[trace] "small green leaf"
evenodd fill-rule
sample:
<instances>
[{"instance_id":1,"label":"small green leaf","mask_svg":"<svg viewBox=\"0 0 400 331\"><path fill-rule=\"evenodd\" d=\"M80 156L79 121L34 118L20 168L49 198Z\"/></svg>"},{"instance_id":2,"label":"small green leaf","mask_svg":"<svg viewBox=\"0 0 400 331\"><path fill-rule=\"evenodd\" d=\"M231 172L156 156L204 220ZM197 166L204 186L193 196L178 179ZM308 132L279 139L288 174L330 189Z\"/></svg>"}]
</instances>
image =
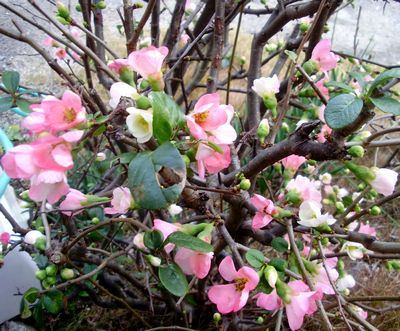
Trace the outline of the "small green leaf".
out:
<instances>
[{"instance_id":1,"label":"small green leaf","mask_svg":"<svg viewBox=\"0 0 400 331\"><path fill-rule=\"evenodd\" d=\"M378 98L370 98L370 99L374 105L382 111L387 113L391 113L396 115L400 115L400 102L392 98L388 97L382 97Z\"/></svg>"},{"instance_id":2,"label":"small green leaf","mask_svg":"<svg viewBox=\"0 0 400 331\"><path fill-rule=\"evenodd\" d=\"M102 124L108 121L109 117L108 115L101 115L95 118L95 123L98 124Z\"/></svg>"},{"instance_id":3,"label":"small green leaf","mask_svg":"<svg viewBox=\"0 0 400 331\"><path fill-rule=\"evenodd\" d=\"M284 52L288 57L291 61L295 62L297 58L297 54L295 52L287 50L284 51Z\"/></svg>"},{"instance_id":4,"label":"small green leaf","mask_svg":"<svg viewBox=\"0 0 400 331\"><path fill-rule=\"evenodd\" d=\"M2 111L6 111L13 107L13 100L12 96L2 96L4 97L0 97L0 112Z\"/></svg>"},{"instance_id":5,"label":"small green leaf","mask_svg":"<svg viewBox=\"0 0 400 331\"><path fill-rule=\"evenodd\" d=\"M381 85L391 79L396 78L400 78L400 68L394 68L396 69L391 69L384 72L377 76L374 81L373 81L368 93L369 95L380 85Z\"/></svg>"},{"instance_id":6,"label":"small green leaf","mask_svg":"<svg viewBox=\"0 0 400 331\"><path fill-rule=\"evenodd\" d=\"M188 291L188 283L186 277L183 273L179 266L174 263L164 266L160 266L158 273L160 280L162 284L168 291L174 295L179 297L185 295Z\"/></svg>"},{"instance_id":7,"label":"small green leaf","mask_svg":"<svg viewBox=\"0 0 400 331\"><path fill-rule=\"evenodd\" d=\"M165 245L168 243L172 243L178 246L179 247L184 247L192 250L206 253L214 251L213 250L213 246L200 239L196 237L191 236L185 233L178 231L169 235L166 240L164 244Z\"/></svg>"},{"instance_id":8,"label":"small green leaf","mask_svg":"<svg viewBox=\"0 0 400 331\"><path fill-rule=\"evenodd\" d=\"M287 252L289 247L288 243L284 238L280 237L277 237L272 240L271 245L276 251L281 252Z\"/></svg>"},{"instance_id":9,"label":"small green leaf","mask_svg":"<svg viewBox=\"0 0 400 331\"><path fill-rule=\"evenodd\" d=\"M94 131L92 135L93 137L97 137L104 133L106 130L106 126L107 125L103 124L101 125Z\"/></svg>"},{"instance_id":10,"label":"small green leaf","mask_svg":"<svg viewBox=\"0 0 400 331\"><path fill-rule=\"evenodd\" d=\"M250 249L250 250L246 252L245 256L247 261L252 267L257 268L257 269L262 267L263 264L264 266L265 260L264 254L260 251L255 249Z\"/></svg>"},{"instance_id":11,"label":"small green leaf","mask_svg":"<svg viewBox=\"0 0 400 331\"><path fill-rule=\"evenodd\" d=\"M274 258L273 260L272 258L268 264L274 267L275 267L276 270L283 272L288 266L288 262L286 260L277 258Z\"/></svg>"},{"instance_id":12,"label":"small green leaf","mask_svg":"<svg viewBox=\"0 0 400 331\"><path fill-rule=\"evenodd\" d=\"M22 319L26 319L30 317L32 314L32 313L29 308L29 304L25 298L23 298L21 299L20 308L20 316Z\"/></svg>"},{"instance_id":13,"label":"small green leaf","mask_svg":"<svg viewBox=\"0 0 400 331\"><path fill-rule=\"evenodd\" d=\"M343 90L347 92L354 92L354 89L350 86L342 82L332 81L323 84L327 87L333 87L338 89Z\"/></svg>"},{"instance_id":14,"label":"small green leaf","mask_svg":"<svg viewBox=\"0 0 400 331\"><path fill-rule=\"evenodd\" d=\"M220 154L223 154L224 152L222 148L218 145L210 141L209 142L208 140L207 145L210 147L215 151Z\"/></svg>"},{"instance_id":15,"label":"small green leaf","mask_svg":"<svg viewBox=\"0 0 400 331\"><path fill-rule=\"evenodd\" d=\"M147 151L139 153L130 163L128 173L128 185L131 191L136 204L140 207L147 209L159 209L164 208L177 201L184 187L186 176L186 166L180 154L173 144L167 142L162 145L152 152ZM162 169L163 173L168 172L168 183L161 183L160 173Z\"/></svg>"},{"instance_id":16,"label":"small green leaf","mask_svg":"<svg viewBox=\"0 0 400 331\"><path fill-rule=\"evenodd\" d=\"M115 158L117 158L119 159L121 164L129 164L134 158L137 154L136 152L128 152L120 154Z\"/></svg>"},{"instance_id":17,"label":"small green leaf","mask_svg":"<svg viewBox=\"0 0 400 331\"><path fill-rule=\"evenodd\" d=\"M19 86L20 76L18 72L14 71L4 71L2 74L2 81L5 87L10 94L15 94L17 91Z\"/></svg>"},{"instance_id":18,"label":"small green leaf","mask_svg":"<svg viewBox=\"0 0 400 331\"><path fill-rule=\"evenodd\" d=\"M31 104L32 103L27 100L22 98L18 98L16 101L16 104L22 111L27 113L27 114L31 112L31 109L29 108Z\"/></svg>"},{"instance_id":19,"label":"small green leaf","mask_svg":"<svg viewBox=\"0 0 400 331\"><path fill-rule=\"evenodd\" d=\"M44 269L48 264L48 258L46 256L39 254L33 258L34 261L40 269Z\"/></svg>"},{"instance_id":20,"label":"small green leaf","mask_svg":"<svg viewBox=\"0 0 400 331\"><path fill-rule=\"evenodd\" d=\"M299 251L303 251L304 247L304 245L302 241L300 240L296 240L295 242L297 247Z\"/></svg>"},{"instance_id":21,"label":"small green leaf","mask_svg":"<svg viewBox=\"0 0 400 331\"><path fill-rule=\"evenodd\" d=\"M45 308L48 312L52 314L56 314L60 312L62 310L63 306L64 295L61 291L54 289L46 293L43 298L43 304Z\"/></svg>"},{"instance_id":22,"label":"small green leaf","mask_svg":"<svg viewBox=\"0 0 400 331\"><path fill-rule=\"evenodd\" d=\"M341 94L329 100L324 112L325 120L329 127L333 129L338 129L343 128L349 125L355 121L361 112L363 105L363 101L354 95L350 94Z\"/></svg>"},{"instance_id":23,"label":"small green leaf","mask_svg":"<svg viewBox=\"0 0 400 331\"><path fill-rule=\"evenodd\" d=\"M37 299L39 294L39 290L36 288L30 288L24 293L23 298L27 300L27 302L31 303L32 305Z\"/></svg>"},{"instance_id":24,"label":"small green leaf","mask_svg":"<svg viewBox=\"0 0 400 331\"><path fill-rule=\"evenodd\" d=\"M151 231L146 231L144 235L144 245L151 250L156 250L162 247L162 246L164 239L163 234L158 230L153 230Z\"/></svg>"}]
</instances>

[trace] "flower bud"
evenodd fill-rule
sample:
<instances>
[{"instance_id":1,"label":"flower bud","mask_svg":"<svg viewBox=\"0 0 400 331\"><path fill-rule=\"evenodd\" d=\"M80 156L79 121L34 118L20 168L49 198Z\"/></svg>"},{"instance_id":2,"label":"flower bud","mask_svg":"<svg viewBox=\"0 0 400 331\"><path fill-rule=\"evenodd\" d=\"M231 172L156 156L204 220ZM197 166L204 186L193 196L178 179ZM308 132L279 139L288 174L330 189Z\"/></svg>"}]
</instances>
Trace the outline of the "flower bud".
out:
<instances>
[{"instance_id":1,"label":"flower bud","mask_svg":"<svg viewBox=\"0 0 400 331\"><path fill-rule=\"evenodd\" d=\"M99 162L106 160L106 154L104 152L101 152L97 153L96 157L96 161Z\"/></svg>"},{"instance_id":2,"label":"flower bud","mask_svg":"<svg viewBox=\"0 0 400 331\"><path fill-rule=\"evenodd\" d=\"M381 208L377 206L375 206L369 209L369 211L370 215L375 216L377 216L381 214Z\"/></svg>"},{"instance_id":3,"label":"flower bud","mask_svg":"<svg viewBox=\"0 0 400 331\"><path fill-rule=\"evenodd\" d=\"M39 270L35 272L35 275L38 280L43 281L47 276L46 271L44 270Z\"/></svg>"},{"instance_id":4,"label":"flower bud","mask_svg":"<svg viewBox=\"0 0 400 331\"><path fill-rule=\"evenodd\" d=\"M20 198L25 201L30 202L32 201L29 196L29 190L27 190L23 191L20 195Z\"/></svg>"},{"instance_id":5,"label":"flower bud","mask_svg":"<svg viewBox=\"0 0 400 331\"><path fill-rule=\"evenodd\" d=\"M273 288L274 288L278 278L278 274L276 270L273 266L267 265L265 269L264 270L264 275L269 285Z\"/></svg>"},{"instance_id":6,"label":"flower bud","mask_svg":"<svg viewBox=\"0 0 400 331\"><path fill-rule=\"evenodd\" d=\"M366 182L367 182L371 181L375 179L375 175L374 172L367 167L366 166L358 165L350 161L344 161L345 165L357 178Z\"/></svg>"},{"instance_id":7,"label":"flower bud","mask_svg":"<svg viewBox=\"0 0 400 331\"><path fill-rule=\"evenodd\" d=\"M314 60L310 59L303 64L303 68L306 72L309 75L313 74L319 71L319 64Z\"/></svg>"},{"instance_id":8,"label":"flower bud","mask_svg":"<svg viewBox=\"0 0 400 331\"><path fill-rule=\"evenodd\" d=\"M345 207L343 203L344 202L338 201L335 204L336 210L339 214L343 213L345 211Z\"/></svg>"},{"instance_id":9,"label":"flower bud","mask_svg":"<svg viewBox=\"0 0 400 331\"><path fill-rule=\"evenodd\" d=\"M269 95L271 96L266 96L263 98L263 102L266 108L270 110L271 110L272 117L275 118L277 114L276 115L277 105L278 103L275 95Z\"/></svg>"},{"instance_id":10,"label":"flower bud","mask_svg":"<svg viewBox=\"0 0 400 331\"><path fill-rule=\"evenodd\" d=\"M241 56L239 60L239 62L241 66L245 65L246 61L246 57L245 56Z\"/></svg>"},{"instance_id":11,"label":"flower bud","mask_svg":"<svg viewBox=\"0 0 400 331\"><path fill-rule=\"evenodd\" d=\"M62 2L58 1L56 5L57 9L57 15L58 15L66 20L70 19L70 13L67 7Z\"/></svg>"},{"instance_id":12,"label":"flower bud","mask_svg":"<svg viewBox=\"0 0 400 331\"><path fill-rule=\"evenodd\" d=\"M269 123L267 119L263 119L260 123L257 130L257 135L259 139L260 143L260 144L264 144L265 140L265 139L268 135L270 131L270 128Z\"/></svg>"},{"instance_id":13,"label":"flower bud","mask_svg":"<svg viewBox=\"0 0 400 331\"><path fill-rule=\"evenodd\" d=\"M303 22L301 22L299 27L301 32L304 33L306 33L308 30L310 26L309 23Z\"/></svg>"},{"instance_id":14,"label":"flower bud","mask_svg":"<svg viewBox=\"0 0 400 331\"><path fill-rule=\"evenodd\" d=\"M316 92L310 87L306 87L306 88L301 89L299 93L299 96L302 97L314 97L316 96Z\"/></svg>"},{"instance_id":15,"label":"flower bud","mask_svg":"<svg viewBox=\"0 0 400 331\"><path fill-rule=\"evenodd\" d=\"M294 214L291 211L277 206L275 206L275 210L277 211L274 215L273 214L274 218L281 219L292 216Z\"/></svg>"},{"instance_id":16,"label":"flower bud","mask_svg":"<svg viewBox=\"0 0 400 331\"><path fill-rule=\"evenodd\" d=\"M98 1L100 2L96 3L95 7L97 8L95 9L99 9L101 10L106 8L107 6L106 2L104 1Z\"/></svg>"},{"instance_id":17,"label":"flower bud","mask_svg":"<svg viewBox=\"0 0 400 331\"><path fill-rule=\"evenodd\" d=\"M217 323L221 320L221 314L219 313L214 313L213 316L213 320L216 324Z\"/></svg>"},{"instance_id":18,"label":"flower bud","mask_svg":"<svg viewBox=\"0 0 400 331\"><path fill-rule=\"evenodd\" d=\"M357 135L352 138L352 141L362 141L366 139L370 136L371 136L371 132L369 131L362 131L357 134Z\"/></svg>"},{"instance_id":19,"label":"flower bud","mask_svg":"<svg viewBox=\"0 0 400 331\"><path fill-rule=\"evenodd\" d=\"M99 224L100 223L100 219L98 217L94 217L93 219L92 217L91 223L95 225Z\"/></svg>"},{"instance_id":20,"label":"flower bud","mask_svg":"<svg viewBox=\"0 0 400 331\"><path fill-rule=\"evenodd\" d=\"M56 284L57 280L58 279L54 276L50 276L45 279L47 283L51 286Z\"/></svg>"},{"instance_id":21,"label":"flower bud","mask_svg":"<svg viewBox=\"0 0 400 331\"><path fill-rule=\"evenodd\" d=\"M60 273L62 279L65 280L70 280L74 278L75 276L75 274L73 270L69 268L63 268Z\"/></svg>"},{"instance_id":22,"label":"flower bud","mask_svg":"<svg viewBox=\"0 0 400 331\"><path fill-rule=\"evenodd\" d=\"M133 72L131 68L127 66L123 66L120 70L119 73L120 79L124 82L132 86L135 86L134 81L134 77Z\"/></svg>"},{"instance_id":23,"label":"flower bud","mask_svg":"<svg viewBox=\"0 0 400 331\"><path fill-rule=\"evenodd\" d=\"M347 150L348 154L356 158L360 158L364 156L365 151L363 147L359 145L356 145L351 147Z\"/></svg>"},{"instance_id":24,"label":"flower bud","mask_svg":"<svg viewBox=\"0 0 400 331\"><path fill-rule=\"evenodd\" d=\"M152 107L150 100L146 97L144 96L140 96L134 101L136 102L136 106L137 108L146 110Z\"/></svg>"},{"instance_id":25,"label":"flower bud","mask_svg":"<svg viewBox=\"0 0 400 331\"><path fill-rule=\"evenodd\" d=\"M251 181L249 179L245 178L246 179L242 179L239 185L241 190L243 190L248 191L246 190L250 189L251 185Z\"/></svg>"},{"instance_id":26,"label":"flower bud","mask_svg":"<svg viewBox=\"0 0 400 331\"><path fill-rule=\"evenodd\" d=\"M47 266L45 269L47 276L55 276L57 273L57 266L54 264L50 264L52 265Z\"/></svg>"},{"instance_id":27,"label":"flower bud","mask_svg":"<svg viewBox=\"0 0 400 331\"><path fill-rule=\"evenodd\" d=\"M265 46L265 50L269 53L271 53L277 50L278 48L277 44L273 43L269 43Z\"/></svg>"},{"instance_id":28,"label":"flower bud","mask_svg":"<svg viewBox=\"0 0 400 331\"><path fill-rule=\"evenodd\" d=\"M152 255L146 255L146 258L149 263L153 266L155 267L159 267L161 264L161 259Z\"/></svg>"},{"instance_id":29,"label":"flower bud","mask_svg":"<svg viewBox=\"0 0 400 331\"><path fill-rule=\"evenodd\" d=\"M37 239L43 237L44 237L43 233L37 230L31 230L26 234L24 238L24 242L27 244L34 245Z\"/></svg>"},{"instance_id":30,"label":"flower bud","mask_svg":"<svg viewBox=\"0 0 400 331\"><path fill-rule=\"evenodd\" d=\"M36 239L35 244L34 244L37 249L41 251L45 251L46 249L46 238L44 237L40 237Z\"/></svg>"},{"instance_id":31,"label":"flower bud","mask_svg":"<svg viewBox=\"0 0 400 331\"><path fill-rule=\"evenodd\" d=\"M306 269L309 273L313 275L317 275L318 273L318 268L316 264L304 258L302 258L303 263Z\"/></svg>"},{"instance_id":32,"label":"flower bud","mask_svg":"<svg viewBox=\"0 0 400 331\"><path fill-rule=\"evenodd\" d=\"M75 9L76 11L81 12L82 10L81 6L78 2L78 4L76 4Z\"/></svg>"},{"instance_id":33,"label":"flower bud","mask_svg":"<svg viewBox=\"0 0 400 331\"><path fill-rule=\"evenodd\" d=\"M44 289L46 289L50 288L51 285L48 283L47 278L43 280L42 280L41 284Z\"/></svg>"},{"instance_id":34,"label":"flower bud","mask_svg":"<svg viewBox=\"0 0 400 331\"><path fill-rule=\"evenodd\" d=\"M296 190L290 190L286 195L286 200L290 203L295 204L293 205L298 205L301 201L301 193Z\"/></svg>"},{"instance_id":35,"label":"flower bud","mask_svg":"<svg viewBox=\"0 0 400 331\"><path fill-rule=\"evenodd\" d=\"M171 204L168 208L168 213L169 211L170 215L175 216L181 213L183 209L179 206L175 204Z\"/></svg>"},{"instance_id":36,"label":"flower bud","mask_svg":"<svg viewBox=\"0 0 400 331\"><path fill-rule=\"evenodd\" d=\"M276 284L276 290L278 295L286 305L291 303L291 289L283 282L278 278Z\"/></svg>"},{"instance_id":37,"label":"flower bud","mask_svg":"<svg viewBox=\"0 0 400 331\"><path fill-rule=\"evenodd\" d=\"M264 318L261 316L260 315L257 319L257 323L261 325L262 324L264 323Z\"/></svg>"}]
</instances>

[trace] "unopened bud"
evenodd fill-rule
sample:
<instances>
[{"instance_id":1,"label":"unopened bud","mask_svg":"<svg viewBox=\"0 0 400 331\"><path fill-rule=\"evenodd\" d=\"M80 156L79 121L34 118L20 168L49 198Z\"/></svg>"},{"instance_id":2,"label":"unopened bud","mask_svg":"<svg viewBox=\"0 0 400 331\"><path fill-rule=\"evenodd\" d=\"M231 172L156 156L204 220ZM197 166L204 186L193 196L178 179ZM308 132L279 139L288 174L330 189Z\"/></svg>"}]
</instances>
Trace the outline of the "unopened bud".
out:
<instances>
[{"instance_id":1,"label":"unopened bud","mask_svg":"<svg viewBox=\"0 0 400 331\"><path fill-rule=\"evenodd\" d=\"M345 211L345 207L343 203L344 202L338 201L335 203L336 211L339 213L343 213Z\"/></svg>"},{"instance_id":2,"label":"unopened bud","mask_svg":"<svg viewBox=\"0 0 400 331\"><path fill-rule=\"evenodd\" d=\"M269 43L265 46L265 50L269 53L276 51L278 48L277 44L273 43Z\"/></svg>"},{"instance_id":3,"label":"unopened bud","mask_svg":"<svg viewBox=\"0 0 400 331\"><path fill-rule=\"evenodd\" d=\"M240 65L243 66L246 62L246 57L245 56L241 56L239 60Z\"/></svg>"},{"instance_id":4,"label":"unopened bud","mask_svg":"<svg viewBox=\"0 0 400 331\"><path fill-rule=\"evenodd\" d=\"M270 128L269 123L267 119L263 119L260 123L257 130L257 135L259 139L260 143L260 144L264 144L265 140L265 139L268 135L270 131Z\"/></svg>"},{"instance_id":5,"label":"unopened bud","mask_svg":"<svg viewBox=\"0 0 400 331\"><path fill-rule=\"evenodd\" d=\"M362 146L358 145L354 145L356 146L353 146L347 150L348 154L356 158L360 158L364 156L365 150Z\"/></svg>"},{"instance_id":6,"label":"unopened bud","mask_svg":"<svg viewBox=\"0 0 400 331\"><path fill-rule=\"evenodd\" d=\"M373 216L377 216L381 214L381 208L377 206L372 207L369 211L369 213Z\"/></svg>"},{"instance_id":7,"label":"unopened bud","mask_svg":"<svg viewBox=\"0 0 400 331\"><path fill-rule=\"evenodd\" d=\"M250 189L251 185L251 181L248 179L243 179L241 180L239 185L241 190L243 190L248 191L246 190Z\"/></svg>"},{"instance_id":8,"label":"unopened bud","mask_svg":"<svg viewBox=\"0 0 400 331\"><path fill-rule=\"evenodd\" d=\"M147 109L151 108L151 106L152 106L150 101L147 97L143 96L140 96L135 100L137 108L146 110Z\"/></svg>"},{"instance_id":9,"label":"unopened bud","mask_svg":"<svg viewBox=\"0 0 400 331\"><path fill-rule=\"evenodd\" d=\"M286 305L291 303L291 289L283 282L278 278L276 284L276 290L278 295Z\"/></svg>"},{"instance_id":10,"label":"unopened bud","mask_svg":"<svg viewBox=\"0 0 400 331\"><path fill-rule=\"evenodd\" d=\"M303 64L303 68L306 72L306 73L310 75L315 73L319 71L319 67L318 63L314 60L310 59Z\"/></svg>"},{"instance_id":11,"label":"unopened bud","mask_svg":"<svg viewBox=\"0 0 400 331\"><path fill-rule=\"evenodd\" d=\"M60 273L62 279L66 280L70 280L74 278L75 276L75 274L73 270L69 268L63 268Z\"/></svg>"},{"instance_id":12,"label":"unopened bud","mask_svg":"<svg viewBox=\"0 0 400 331\"><path fill-rule=\"evenodd\" d=\"M101 152L97 153L96 157L96 161L99 162L106 160L106 154L104 152Z\"/></svg>"},{"instance_id":13,"label":"unopened bud","mask_svg":"<svg viewBox=\"0 0 400 331\"><path fill-rule=\"evenodd\" d=\"M106 2L104 1L99 1L95 6L96 8L101 10L106 8L107 6Z\"/></svg>"},{"instance_id":14,"label":"unopened bud","mask_svg":"<svg viewBox=\"0 0 400 331\"><path fill-rule=\"evenodd\" d=\"M81 12L82 10L81 6L78 2L78 4L76 4L75 9L76 11Z\"/></svg>"},{"instance_id":15,"label":"unopened bud","mask_svg":"<svg viewBox=\"0 0 400 331\"><path fill-rule=\"evenodd\" d=\"M161 264L161 259L152 255L147 255L146 258L149 263L153 266L155 267L159 267Z\"/></svg>"},{"instance_id":16,"label":"unopened bud","mask_svg":"<svg viewBox=\"0 0 400 331\"><path fill-rule=\"evenodd\" d=\"M357 134L357 135L352 138L352 141L362 141L366 139L370 136L371 136L371 132L369 131L362 131Z\"/></svg>"},{"instance_id":17,"label":"unopened bud","mask_svg":"<svg viewBox=\"0 0 400 331\"><path fill-rule=\"evenodd\" d=\"M91 223L95 225L99 224L100 223L100 219L98 217L94 217L93 219L92 217Z\"/></svg>"},{"instance_id":18,"label":"unopened bud","mask_svg":"<svg viewBox=\"0 0 400 331\"><path fill-rule=\"evenodd\" d=\"M221 314L219 313L214 313L213 315L213 319L215 323L218 323L221 319Z\"/></svg>"},{"instance_id":19,"label":"unopened bud","mask_svg":"<svg viewBox=\"0 0 400 331\"><path fill-rule=\"evenodd\" d=\"M310 25L308 24L310 23L302 22L299 27L301 32L304 33L306 33L308 30Z\"/></svg>"},{"instance_id":20,"label":"unopened bud","mask_svg":"<svg viewBox=\"0 0 400 331\"><path fill-rule=\"evenodd\" d=\"M35 275L38 280L43 281L47 276L46 271L44 270L39 270L35 272Z\"/></svg>"},{"instance_id":21,"label":"unopened bud","mask_svg":"<svg viewBox=\"0 0 400 331\"><path fill-rule=\"evenodd\" d=\"M257 318L257 323L261 325L262 324L264 323L264 318L260 316Z\"/></svg>"},{"instance_id":22,"label":"unopened bud","mask_svg":"<svg viewBox=\"0 0 400 331\"><path fill-rule=\"evenodd\" d=\"M290 190L286 195L286 200L291 203L295 205L296 205L300 203L302 199L301 198L301 193L296 190Z\"/></svg>"},{"instance_id":23,"label":"unopened bud","mask_svg":"<svg viewBox=\"0 0 400 331\"><path fill-rule=\"evenodd\" d=\"M44 237L39 237L38 239L37 237L35 244L34 244L37 249L41 251L44 251L46 248L46 238Z\"/></svg>"},{"instance_id":24,"label":"unopened bud","mask_svg":"<svg viewBox=\"0 0 400 331\"><path fill-rule=\"evenodd\" d=\"M273 288L274 288L278 278L278 274L276 270L273 266L267 265L265 269L264 270L264 275L269 285Z\"/></svg>"},{"instance_id":25,"label":"unopened bud","mask_svg":"<svg viewBox=\"0 0 400 331\"><path fill-rule=\"evenodd\" d=\"M371 181L375 179L375 175L372 170L365 166L355 164L355 163L348 161L344 162L346 166L357 178L366 182L367 182Z\"/></svg>"},{"instance_id":26,"label":"unopened bud","mask_svg":"<svg viewBox=\"0 0 400 331\"><path fill-rule=\"evenodd\" d=\"M55 276L57 273L57 266L54 264L50 264L52 265L47 266L45 269L47 276Z\"/></svg>"}]
</instances>

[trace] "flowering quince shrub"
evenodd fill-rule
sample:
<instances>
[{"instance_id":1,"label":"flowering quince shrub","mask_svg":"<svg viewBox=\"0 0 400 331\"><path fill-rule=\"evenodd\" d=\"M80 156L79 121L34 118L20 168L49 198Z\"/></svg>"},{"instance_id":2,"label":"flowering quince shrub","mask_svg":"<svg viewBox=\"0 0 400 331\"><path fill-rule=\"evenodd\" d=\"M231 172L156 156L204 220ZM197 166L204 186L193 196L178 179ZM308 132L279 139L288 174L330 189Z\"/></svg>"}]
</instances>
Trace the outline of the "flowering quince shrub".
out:
<instances>
[{"instance_id":1,"label":"flowering quince shrub","mask_svg":"<svg viewBox=\"0 0 400 331\"><path fill-rule=\"evenodd\" d=\"M399 102L394 86L400 77L400 69L383 70L334 51L330 40L321 32L328 16L315 13L333 13L341 1L308 1L293 5L277 4L277 13L253 39L248 66L241 55L235 38L232 49L224 49L224 31L235 16L242 15L243 2L231 1L176 2L171 25L160 43L156 1L149 0L139 22L133 23L132 11L140 10L141 4L124 5L121 38L125 36L126 52L113 50L112 45L103 40L103 19L106 1L80 2L73 10L58 1L51 14L36 0L29 4L61 34L49 31L42 47L19 32L0 29L1 34L31 44L65 82L62 94L49 95L21 87L19 73L10 71L3 72L0 110L13 110L24 116L20 126L28 138L12 147L6 147L0 161L5 174L26 191L19 194L24 206L30 210L29 228L22 228L6 213L15 233L2 232L0 236L3 257L17 245L30 254L38 267L36 275L42 287L29 289L22 296L21 317L34 319L39 330L55 323L53 315L79 314L92 304L111 309L124 309L132 320L130 328L141 330L162 326L200 329L251 329L256 321L265 329L285 327L292 330L307 329L310 315L329 330L346 325L375 331L374 320L350 293L366 286L355 271L354 265L385 265L387 274L399 268L400 245L380 232L383 225L389 226L383 208L400 195L397 184L396 153L380 158L386 146L397 145ZM292 37L299 42L268 41L272 29L283 28L287 19L296 24ZM263 67L278 54L289 70L273 69L274 75L267 76ZM26 18L17 7L0 2L0 6L22 19ZM233 102L232 94L245 91L246 103ZM369 294L369 299L385 301L379 293ZM378 147L372 164L367 151ZM384 125L375 125L384 116ZM234 80L242 81L233 89ZM144 23L151 19L151 29ZM28 20L38 30L44 29Z\"/></svg>"}]
</instances>

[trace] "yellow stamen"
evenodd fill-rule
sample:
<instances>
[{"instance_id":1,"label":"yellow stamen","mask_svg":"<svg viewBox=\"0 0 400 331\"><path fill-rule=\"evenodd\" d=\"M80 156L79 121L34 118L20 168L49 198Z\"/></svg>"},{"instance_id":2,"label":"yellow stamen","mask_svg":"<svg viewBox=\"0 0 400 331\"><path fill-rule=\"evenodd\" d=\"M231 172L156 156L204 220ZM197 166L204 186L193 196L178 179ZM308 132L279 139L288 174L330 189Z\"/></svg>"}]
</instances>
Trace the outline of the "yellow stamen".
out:
<instances>
[{"instance_id":1,"label":"yellow stamen","mask_svg":"<svg viewBox=\"0 0 400 331\"><path fill-rule=\"evenodd\" d=\"M209 113L208 111L203 111L205 112L198 113L194 115L195 121L198 123L202 123L206 121L208 117Z\"/></svg>"}]
</instances>

